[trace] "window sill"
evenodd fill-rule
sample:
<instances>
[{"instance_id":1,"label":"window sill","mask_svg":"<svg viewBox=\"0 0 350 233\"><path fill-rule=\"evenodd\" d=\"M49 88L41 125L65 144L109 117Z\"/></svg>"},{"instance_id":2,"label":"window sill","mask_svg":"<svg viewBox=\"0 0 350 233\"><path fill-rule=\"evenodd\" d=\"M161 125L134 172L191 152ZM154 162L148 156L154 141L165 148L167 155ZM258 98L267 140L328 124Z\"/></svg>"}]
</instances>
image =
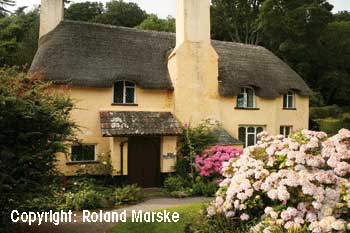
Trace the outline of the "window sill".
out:
<instances>
[{"instance_id":1,"label":"window sill","mask_svg":"<svg viewBox=\"0 0 350 233\"><path fill-rule=\"evenodd\" d=\"M283 108L283 110L298 110L295 108Z\"/></svg>"},{"instance_id":2,"label":"window sill","mask_svg":"<svg viewBox=\"0 0 350 233\"><path fill-rule=\"evenodd\" d=\"M236 110L260 110L260 108L247 108L239 107L235 107Z\"/></svg>"},{"instance_id":3,"label":"window sill","mask_svg":"<svg viewBox=\"0 0 350 233\"><path fill-rule=\"evenodd\" d=\"M74 161L66 162L66 165L74 165L89 164L96 164L100 163L99 161L91 160L87 161Z\"/></svg>"},{"instance_id":4,"label":"window sill","mask_svg":"<svg viewBox=\"0 0 350 233\"><path fill-rule=\"evenodd\" d=\"M138 106L138 104L124 103L113 103L110 105L115 106Z\"/></svg>"}]
</instances>

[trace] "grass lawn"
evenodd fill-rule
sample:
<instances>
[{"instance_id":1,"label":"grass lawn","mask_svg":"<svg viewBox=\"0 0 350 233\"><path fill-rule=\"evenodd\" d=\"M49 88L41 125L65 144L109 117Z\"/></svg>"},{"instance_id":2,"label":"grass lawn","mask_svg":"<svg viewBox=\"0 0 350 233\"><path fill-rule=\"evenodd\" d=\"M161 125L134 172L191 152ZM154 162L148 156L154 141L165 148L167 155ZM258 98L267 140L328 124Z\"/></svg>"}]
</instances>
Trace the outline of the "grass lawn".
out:
<instances>
[{"instance_id":1,"label":"grass lawn","mask_svg":"<svg viewBox=\"0 0 350 233\"><path fill-rule=\"evenodd\" d=\"M163 233L167 232L176 233L183 233L185 226L189 223L196 221L196 218L200 218L200 213L203 208L205 203L197 203L193 204L185 205L179 207L169 208L168 211L173 212L178 212L180 216L180 220L176 223L133 223L130 219L125 223L120 223L106 232L110 233L131 233L129 232L136 233Z\"/></svg>"}]
</instances>

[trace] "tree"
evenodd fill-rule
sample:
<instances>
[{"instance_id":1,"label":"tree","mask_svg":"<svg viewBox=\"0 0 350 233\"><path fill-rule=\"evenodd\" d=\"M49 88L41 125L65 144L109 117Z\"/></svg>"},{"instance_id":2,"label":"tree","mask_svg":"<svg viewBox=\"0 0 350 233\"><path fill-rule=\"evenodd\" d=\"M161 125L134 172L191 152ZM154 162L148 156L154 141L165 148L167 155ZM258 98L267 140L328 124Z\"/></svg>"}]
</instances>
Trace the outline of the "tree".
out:
<instances>
[{"instance_id":1,"label":"tree","mask_svg":"<svg viewBox=\"0 0 350 233\"><path fill-rule=\"evenodd\" d=\"M159 19L156 15L152 14L151 14L138 26L137 27L137 28L145 30L161 31L168 32L175 32L175 19L170 16L166 19Z\"/></svg>"},{"instance_id":2,"label":"tree","mask_svg":"<svg viewBox=\"0 0 350 233\"><path fill-rule=\"evenodd\" d=\"M337 21L350 21L350 12L348 11L341 11L337 13L334 16L334 20Z\"/></svg>"},{"instance_id":3,"label":"tree","mask_svg":"<svg viewBox=\"0 0 350 233\"><path fill-rule=\"evenodd\" d=\"M4 16L8 13L10 13L9 9L8 11L7 8L9 6L13 6L15 5L15 1L13 0L0 0L0 16Z\"/></svg>"},{"instance_id":4,"label":"tree","mask_svg":"<svg viewBox=\"0 0 350 233\"><path fill-rule=\"evenodd\" d=\"M75 123L70 120L70 113L73 108L73 104L72 100L64 95L63 92L54 91L51 84L43 82L38 74L31 75L27 75L23 73L18 73L15 68L0 70L0 183L0 203L1 207L0 214L0 219L3 224L0 224L0 232L8 232L3 229L5 223L10 223L8 212L15 208L20 210L21 203L27 200L31 200L31 197L41 192L44 187L52 181L52 177L57 174L55 170L56 153L61 152L66 152L66 147L65 143L74 140L74 132L77 127Z\"/></svg>"},{"instance_id":5,"label":"tree","mask_svg":"<svg viewBox=\"0 0 350 233\"><path fill-rule=\"evenodd\" d=\"M260 33L258 27L257 21L261 6L265 0L213 0L211 9L212 19L211 23L212 25L212 37L221 40L232 41L249 44L258 44L260 40Z\"/></svg>"},{"instance_id":6,"label":"tree","mask_svg":"<svg viewBox=\"0 0 350 233\"><path fill-rule=\"evenodd\" d=\"M342 21L340 22L333 22L329 24L322 34L320 38L323 53L326 58L323 67L325 71L322 75L318 85L323 94L327 104L349 105L350 99L350 51L350 21Z\"/></svg>"},{"instance_id":7,"label":"tree","mask_svg":"<svg viewBox=\"0 0 350 233\"><path fill-rule=\"evenodd\" d=\"M39 20L39 12L37 8L27 13L25 13L23 8L16 10L14 15L4 17L0 19L0 66L10 66L17 65L19 66L30 65L37 49L38 42Z\"/></svg>"},{"instance_id":8,"label":"tree","mask_svg":"<svg viewBox=\"0 0 350 233\"><path fill-rule=\"evenodd\" d=\"M105 13L96 17L96 22L106 24L116 25L117 26L134 27L142 23L147 17L147 16L146 12L141 9L136 3L127 3L121 0L112 0L111 2L107 2L106 5Z\"/></svg>"},{"instance_id":9,"label":"tree","mask_svg":"<svg viewBox=\"0 0 350 233\"><path fill-rule=\"evenodd\" d=\"M319 78L324 71L322 67L325 58L320 47L319 38L322 32L332 20L332 15L331 11L333 7L325 0L296 0L292 1L288 0L266 0L263 5L259 17L259 26L264 36L263 45L271 50L290 65L314 88Z\"/></svg>"},{"instance_id":10,"label":"tree","mask_svg":"<svg viewBox=\"0 0 350 233\"><path fill-rule=\"evenodd\" d=\"M86 21L91 22L95 21L95 18L103 13L104 8L102 3L94 2L84 2L82 3L75 3L71 4L65 12L65 18L67 19L81 21Z\"/></svg>"}]
</instances>

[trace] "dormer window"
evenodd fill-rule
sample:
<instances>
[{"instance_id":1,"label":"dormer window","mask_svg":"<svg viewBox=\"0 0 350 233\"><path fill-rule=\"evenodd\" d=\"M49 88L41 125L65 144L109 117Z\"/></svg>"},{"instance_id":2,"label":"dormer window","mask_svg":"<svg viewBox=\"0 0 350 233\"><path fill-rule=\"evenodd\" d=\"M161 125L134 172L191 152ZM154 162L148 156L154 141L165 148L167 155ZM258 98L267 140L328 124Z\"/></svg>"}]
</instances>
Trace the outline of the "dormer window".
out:
<instances>
[{"instance_id":1,"label":"dormer window","mask_svg":"<svg viewBox=\"0 0 350 233\"><path fill-rule=\"evenodd\" d=\"M135 104L136 102L136 94L135 92L136 88L135 83L127 81L116 81L114 85L114 98L113 102L116 104Z\"/></svg>"},{"instance_id":2,"label":"dormer window","mask_svg":"<svg viewBox=\"0 0 350 233\"><path fill-rule=\"evenodd\" d=\"M255 92L253 88L249 87L243 87L245 88L241 88L241 92L240 93L237 97L237 108L255 108Z\"/></svg>"},{"instance_id":3,"label":"dormer window","mask_svg":"<svg viewBox=\"0 0 350 233\"><path fill-rule=\"evenodd\" d=\"M294 109L295 107L295 93L292 91L288 91L288 93L283 96L283 108L286 109Z\"/></svg>"}]
</instances>

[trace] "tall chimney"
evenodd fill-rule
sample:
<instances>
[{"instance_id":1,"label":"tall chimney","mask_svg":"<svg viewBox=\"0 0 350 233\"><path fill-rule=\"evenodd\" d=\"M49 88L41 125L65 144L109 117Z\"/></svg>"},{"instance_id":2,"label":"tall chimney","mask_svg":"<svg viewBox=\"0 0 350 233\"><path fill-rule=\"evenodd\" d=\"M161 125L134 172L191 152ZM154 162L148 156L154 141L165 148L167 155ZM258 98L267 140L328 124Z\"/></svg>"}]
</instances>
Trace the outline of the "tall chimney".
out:
<instances>
[{"instance_id":1,"label":"tall chimney","mask_svg":"<svg viewBox=\"0 0 350 233\"><path fill-rule=\"evenodd\" d=\"M177 5L176 28L176 35L177 47L181 44L186 41L195 42L205 42L210 43L210 0L177 0Z\"/></svg>"},{"instance_id":2,"label":"tall chimney","mask_svg":"<svg viewBox=\"0 0 350 233\"><path fill-rule=\"evenodd\" d=\"M64 4L63 0L41 0L40 15L40 27L39 38L40 38L54 29L64 18Z\"/></svg>"},{"instance_id":3,"label":"tall chimney","mask_svg":"<svg viewBox=\"0 0 350 233\"><path fill-rule=\"evenodd\" d=\"M210 0L177 0L176 37L176 47L170 55L168 59L168 68L171 79L174 86L174 99L173 112L178 119L183 122L190 122L195 125L206 119L220 120L221 115L218 88L218 56L211 44L210 31Z\"/></svg>"}]
</instances>

